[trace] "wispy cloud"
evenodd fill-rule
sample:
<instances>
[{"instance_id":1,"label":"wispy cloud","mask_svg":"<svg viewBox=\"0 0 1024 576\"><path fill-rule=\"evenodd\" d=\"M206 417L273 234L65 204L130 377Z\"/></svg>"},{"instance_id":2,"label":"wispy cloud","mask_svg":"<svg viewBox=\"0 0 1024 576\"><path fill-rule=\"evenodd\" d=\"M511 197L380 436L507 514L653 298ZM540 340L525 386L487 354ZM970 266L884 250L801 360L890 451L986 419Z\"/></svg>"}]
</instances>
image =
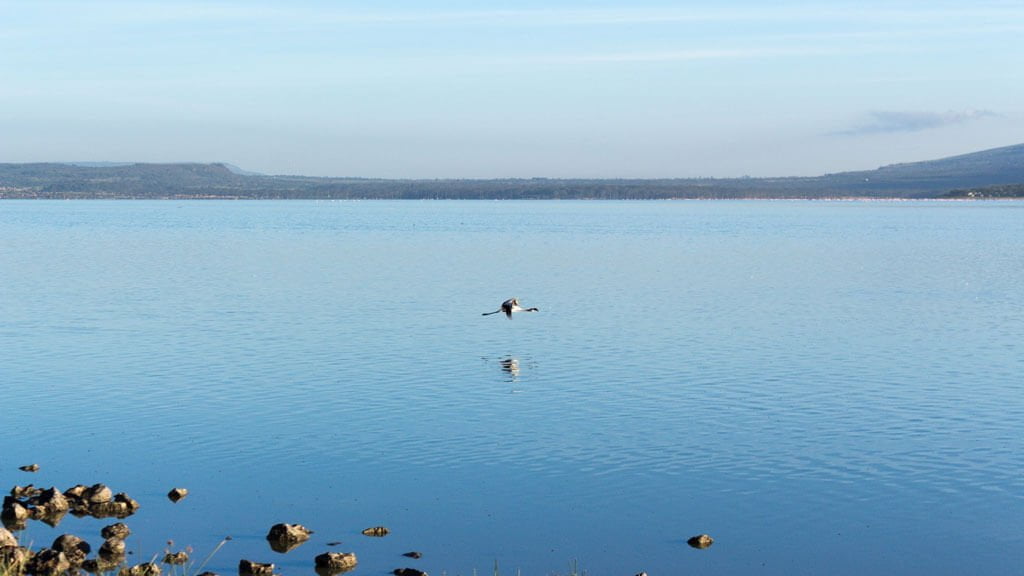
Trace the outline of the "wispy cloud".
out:
<instances>
[{"instance_id":1,"label":"wispy cloud","mask_svg":"<svg viewBox=\"0 0 1024 576\"><path fill-rule=\"evenodd\" d=\"M932 112L922 111L873 111L868 113L867 119L852 128L836 132L836 134L845 136L885 133L901 133L916 132L975 121L985 118L999 116L994 112L987 110L978 110L970 109L961 111Z\"/></svg>"},{"instance_id":2,"label":"wispy cloud","mask_svg":"<svg viewBox=\"0 0 1024 576\"><path fill-rule=\"evenodd\" d=\"M587 8L571 5L546 8L483 8L456 10L420 8L415 10L383 8L373 2L341 4L263 3L187 0L152 0L144 3L133 0L97 0L87 4L72 0L40 0L32 4L40 9L84 16L95 15L118 22L129 21L262 21L326 25L351 24L427 24L541 26L574 25L626 26L680 22L810 22L915 23L979 20L1011 23L1024 15L1024 8L1012 3L996 0L976 2L968 7L955 4L920 5L908 8L886 3L873 3L869 10L860 3L838 3L810 11L799 2L770 5L758 3L724 7L641 7ZM21 4L11 0L0 0L0 8Z\"/></svg>"}]
</instances>

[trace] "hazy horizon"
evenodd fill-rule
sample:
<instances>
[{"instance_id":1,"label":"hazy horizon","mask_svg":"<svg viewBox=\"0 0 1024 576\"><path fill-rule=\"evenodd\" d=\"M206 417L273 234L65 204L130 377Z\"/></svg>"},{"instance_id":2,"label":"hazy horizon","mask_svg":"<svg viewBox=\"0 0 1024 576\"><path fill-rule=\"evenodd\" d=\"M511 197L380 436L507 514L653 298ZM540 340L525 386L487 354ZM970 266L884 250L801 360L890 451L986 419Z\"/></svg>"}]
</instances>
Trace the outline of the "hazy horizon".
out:
<instances>
[{"instance_id":1,"label":"hazy horizon","mask_svg":"<svg viewBox=\"0 0 1024 576\"><path fill-rule=\"evenodd\" d=\"M1016 58L1024 49L1024 6L995 0L965 6L952 2L787 3L769 7L758 3L575 1L501 3L457 1L391 2L130 2L107 0L87 3L47 0L30 3L0 0L0 72L6 80L0 98L0 162L222 162L263 174L380 178L702 178L814 176L940 158L1020 143L1024 127L1024 106L1018 101L1024 79Z\"/></svg>"}]
</instances>

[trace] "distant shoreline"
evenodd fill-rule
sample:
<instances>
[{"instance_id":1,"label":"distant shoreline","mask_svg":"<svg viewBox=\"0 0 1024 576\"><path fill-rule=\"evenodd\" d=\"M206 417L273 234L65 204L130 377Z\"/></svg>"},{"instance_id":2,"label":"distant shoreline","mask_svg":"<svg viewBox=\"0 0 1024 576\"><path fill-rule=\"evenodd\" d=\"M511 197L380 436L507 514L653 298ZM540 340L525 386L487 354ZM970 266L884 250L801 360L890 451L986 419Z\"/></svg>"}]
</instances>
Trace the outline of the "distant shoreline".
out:
<instances>
[{"instance_id":1,"label":"distant shoreline","mask_svg":"<svg viewBox=\"0 0 1024 576\"><path fill-rule=\"evenodd\" d=\"M286 198L205 196L185 197L156 196L148 197L31 197L5 196L0 192L0 201L22 201L101 202L108 201L131 202L172 202L177 201L200 202L378 202L541 202L659 202L803 202L856 203L860 202L883 203L963 203L1005 201L1024 201L1024 195L1008 197L918 197L911 198L901 197L748 197L726 198L683 197L675 198L557 198L409 198L302 198L298 197Z\"/></svg>"},{"instance_id":2,"label":"distant shoreline","mask_svg":"<svg viewBox=\"0 0 1024 576\"><path fill-rule=\"evenodd\" d=\"M140 163L58 163L0 164L0 199L142 199L197 200L219 199L396 200L453 199L498 200L576 200L793 199L797 200L874 199L994 199L1024 198L1024 143L937 160L884 166L874 170L840 173L809 177L617 179L553 178L461 179L398 179L336 178L254 174L223 163L184 163L162 164Z\"/></svg>"}]
</instances>

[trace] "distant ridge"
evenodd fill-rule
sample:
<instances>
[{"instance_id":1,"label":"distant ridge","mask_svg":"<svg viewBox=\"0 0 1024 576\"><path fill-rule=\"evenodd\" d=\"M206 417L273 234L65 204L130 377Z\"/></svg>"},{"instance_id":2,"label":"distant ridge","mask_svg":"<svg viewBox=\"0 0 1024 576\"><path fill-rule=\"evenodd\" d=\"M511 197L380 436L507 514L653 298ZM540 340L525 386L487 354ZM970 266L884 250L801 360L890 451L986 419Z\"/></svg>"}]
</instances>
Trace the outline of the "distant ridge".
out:
<instances>
[{"instance_id":1,"label":"distant ridge","mask_svg":"<svg viewBox=\"0 0 1024 576\"><path fill-rule=\"evenodd\" d=\"M887 165L874 170L837 173L814 177L698 179L551 179L545 178L469 180L465 179L405 180L260 175L225 163L173 163L169 164L92 162L0 164L0 198L165 199L572 199L795 198L947 198L1024 197L1024 143L934 160Z\"/></svg>"}]
</instances>

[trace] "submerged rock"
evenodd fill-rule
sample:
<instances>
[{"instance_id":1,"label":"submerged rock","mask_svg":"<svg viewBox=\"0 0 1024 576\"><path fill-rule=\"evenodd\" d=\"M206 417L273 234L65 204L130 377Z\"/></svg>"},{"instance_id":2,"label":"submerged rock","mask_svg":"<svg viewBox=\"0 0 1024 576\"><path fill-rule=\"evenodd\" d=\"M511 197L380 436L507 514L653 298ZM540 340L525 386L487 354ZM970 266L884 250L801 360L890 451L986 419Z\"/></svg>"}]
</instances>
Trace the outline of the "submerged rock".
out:
<instances>
[{"instance_id":1,"label":"submerged rock","mask_svg":"<svg viewBox=\"0 0 1024 576\"><path fill-rule=\"evenodd\" d=\"M33 464L21 466L20 465L19 470L26 472L37 472L41 467L37 464L33 463Z\"/></svg>"},{"instance_id":2,"label":"submerged rock","mask_svg":"<svg viewBox=\"0 0 1024 576\"><path fill-rule=\"evenodd\" d=\"M687 542L691 547L699 549L705 549L710 547L714 541L710 535L706 534L702 534L700 535L694 536L688 539Z\"/></svg>"},{"instance_id":3,"label":"submerged rock","mask_svg":"<svg viewBox=\"0 0 1024 576\"><path fill-rule=\"evenodd\" d=\"M328 552L319 555L315 557L315 567L318 574L323 575L336 574L351 570L358 564L357 558L354 553Z\"/></svg>"},{"instance_id":4,"label":"submerged rock","mask_svg":"<svg viewBox=\"0 0 1024 576\"><path fill-rule=\"evenodd\" d=\"M272 576L275 566L271 563L259 563L244 559L241 559L239 563L238 571L240 576Z\"/></svg>"},{"instance_id":5,"label":"submerged rock","mask_svg":"<svg viewBox=\"0 0 1024 576\"><path fill-rule=\"evenodd\" d=\"M188 494L188 490L184 488L172 488L167 495L168 499L175 503L185 498Z\"/></svg>"},{"instance_id":6,"label":"submerged rock","mask_svg":"<svg viewBox=\"0 0 1024 576\"><path fill-rule=\"evenodd\" d=\"M375 537L382 537L387 535L391 532L389 529L383 526L375 526L363 530L362 533L363 535Z\"/></svg>"},{"instance_id":7,"label":"submerged rock","mask_svg":"<svg viewBox=\"0 0 1024 576\"><path fill-rule=\"evenodd\" d=\"M52 549L62 552L72 566L80 566L85 560L91 550L91 546L86 541L79 537L72 534L65 534L56 538L51 546Z\"/></svg>"},{"instance_id":8,"label":"submerged rock","mask_svg":"<svg viewBox=\"0 0 1024 576\"><path fill-rule=\"evenodd\" d=\"M421 553L417 551L409 551L411 552L404 553L403 556L415 559L419 559L422 557L422 553Z\"/></svg>"},{"instance_id":9,"label":"submerged rock","mask_svg":"<svg viewBox=\"0 0 1024 576\"><path fill-rule=\"evenodd\" d=\"M393 570L393 574L396 576L428 576L427 573L417 569L411 568L406 567Z\"/></svg>"}]
</instances>

